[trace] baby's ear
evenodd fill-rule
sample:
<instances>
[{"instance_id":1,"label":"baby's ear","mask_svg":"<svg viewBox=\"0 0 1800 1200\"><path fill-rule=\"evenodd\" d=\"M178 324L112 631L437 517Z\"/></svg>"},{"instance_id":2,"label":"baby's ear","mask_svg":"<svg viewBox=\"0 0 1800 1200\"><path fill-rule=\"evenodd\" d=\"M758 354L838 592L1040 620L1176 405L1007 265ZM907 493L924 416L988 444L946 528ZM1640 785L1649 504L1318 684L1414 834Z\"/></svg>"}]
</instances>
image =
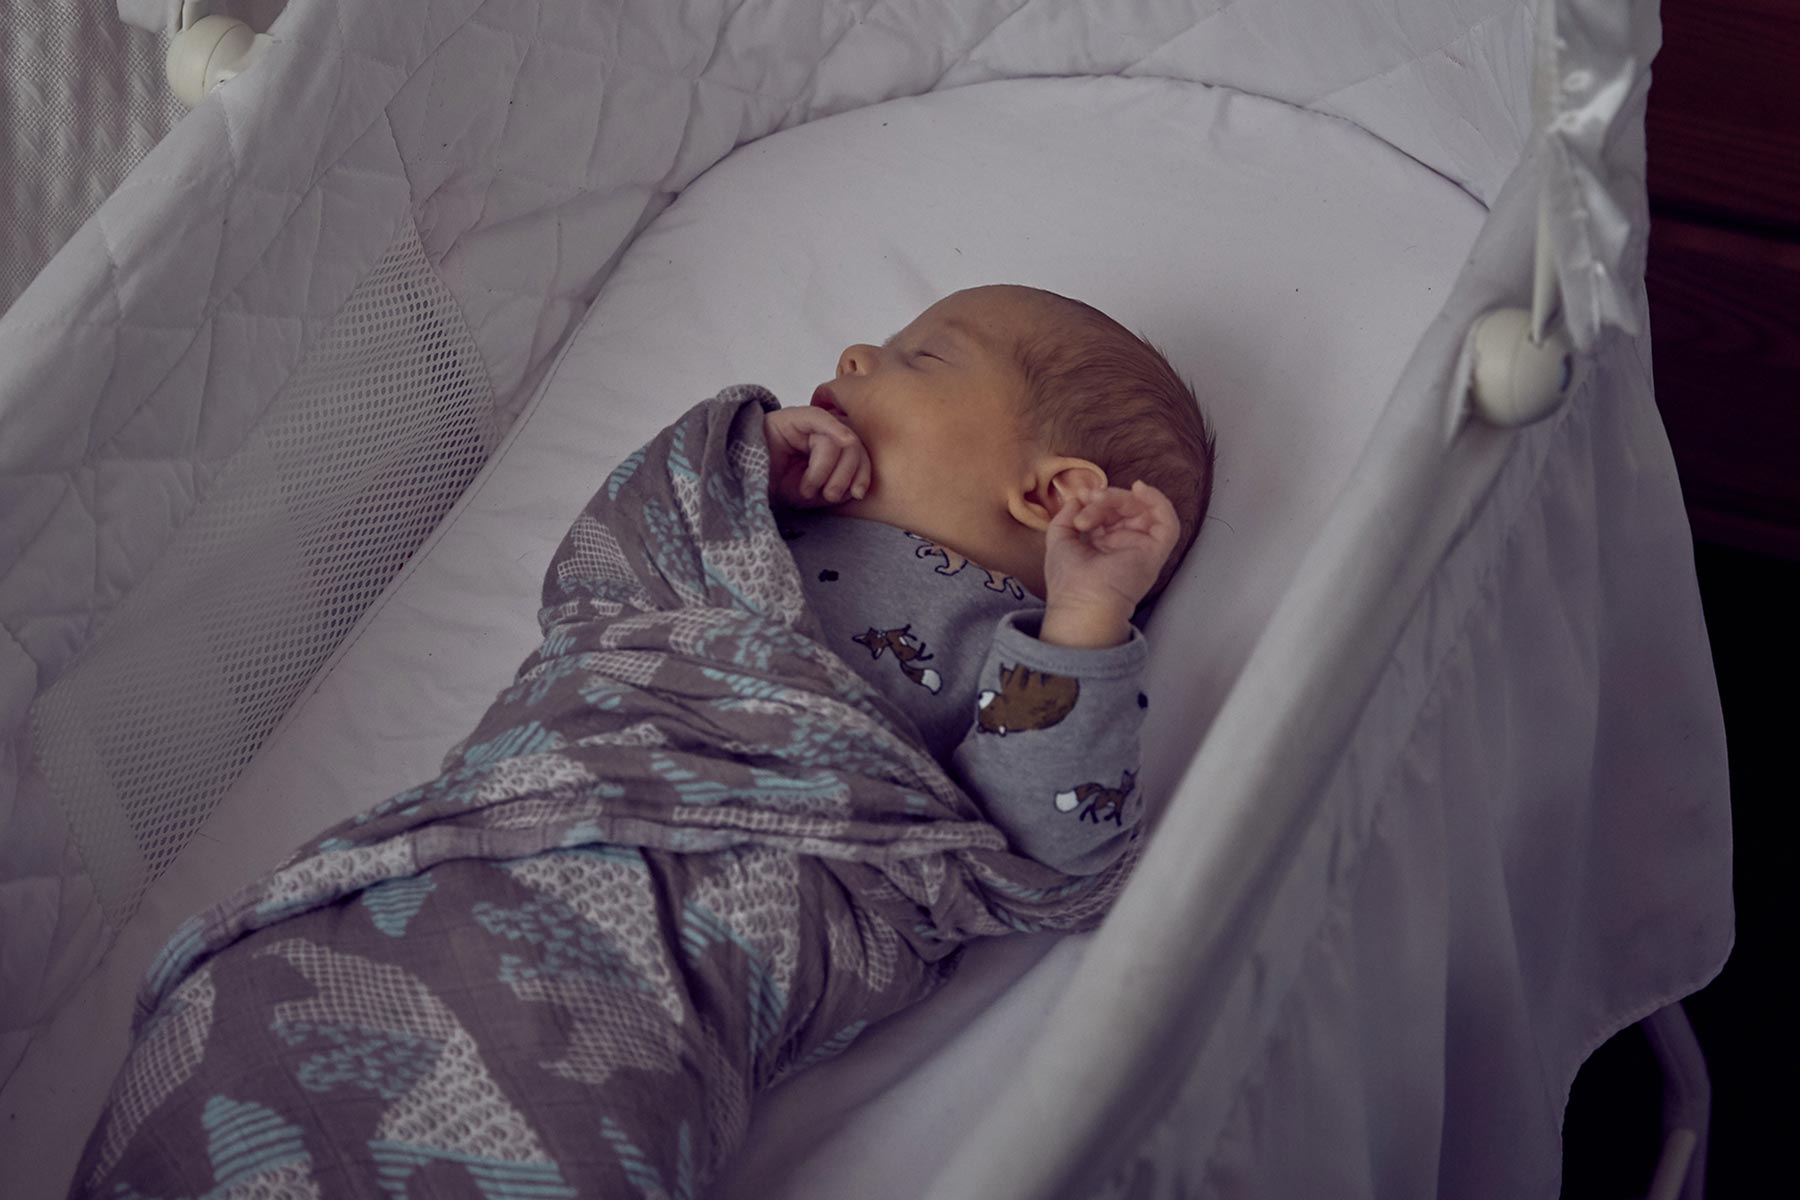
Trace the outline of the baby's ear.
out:
<instances>
[{"instance_id":1,"label":"baby's ear","mask_svg":"<svg viewBox=\"0 0 1800 1200\"><path fill-rule=\"evenodd\" d=\"M1048 457L1038 464L1028 481L1028 486L1011 494L1008 503L1009 510L1020 523L1041 531L1048 527L1065 504L1083 491L1104 489L1107 485L1105 473L1091 461L1063 456Z\"/></svg>"},{"instance_id":2,"label":"baby's ear","mask_svg":"<svg viewBox=\"0 0 1800 1200\"><path fill-rule=\"evenodd\" d=\"M1055 511L1059 511L1063 504L1083 494L1102 491L1109 485L1105 472L1095 464L1084 460L1062 460L1066 465L1059 468L1051 480L1051 491L1056 497Z\"/></svg>"}]
</instances>

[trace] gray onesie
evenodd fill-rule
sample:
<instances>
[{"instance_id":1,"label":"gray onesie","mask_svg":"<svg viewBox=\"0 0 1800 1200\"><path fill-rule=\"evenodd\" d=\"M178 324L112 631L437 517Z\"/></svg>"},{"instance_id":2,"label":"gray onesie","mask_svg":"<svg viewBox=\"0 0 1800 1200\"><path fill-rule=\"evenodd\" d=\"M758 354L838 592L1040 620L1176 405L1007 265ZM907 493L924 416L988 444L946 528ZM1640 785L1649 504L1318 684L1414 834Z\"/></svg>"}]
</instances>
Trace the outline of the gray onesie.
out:
<instances>
[{"instance_id":1,"label":"gray onesie","mask_svg":"<svg viewBox=\"0 0 1800 1200\"><path fill-rule=\"evenodd\" d=\"M835 651L914 720L929 749L1023 854L1073 876L1099 873L1140 834L1139 731L1147 701L1140 682L1149 644L1133 625L1127 643L1099 650L1055 646L1036 639L1045 607L1011 576L997 576L945 547L892 525L814 510L780 509L776 521L800 571L803 588Z\"/></svg>"}]
</instances>

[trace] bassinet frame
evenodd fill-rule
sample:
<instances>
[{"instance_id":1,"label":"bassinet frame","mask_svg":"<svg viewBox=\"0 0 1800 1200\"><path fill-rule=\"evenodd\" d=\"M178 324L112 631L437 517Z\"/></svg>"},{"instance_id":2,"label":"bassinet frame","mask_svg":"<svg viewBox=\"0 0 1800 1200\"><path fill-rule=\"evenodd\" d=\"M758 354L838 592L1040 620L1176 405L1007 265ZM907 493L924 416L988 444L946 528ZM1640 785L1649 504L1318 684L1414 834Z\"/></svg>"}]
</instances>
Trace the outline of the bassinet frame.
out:
<instances>
[{"instance_id":1,"label":"bassinet frame","mask_svg":"<svg viewBox=\"0 0 1800 1200\"><path fill-rule=\"evenodd\" d=\"M1530 130L1470 161L1447 149L1445 135L1384 113L1307 95L1268 61L1247 66L1237 84L1325 111L1349 108L1373 130L1490 201L1490 217L1455 292L1420 343L1332 521L1318 536L1306 583L1287 595L1177 792L1259 798L1259 808L1174 803L1137 879L1094 945L1089 963L1003 1104L941 1177L935 1196L1083 1195L1117 1160L1105 1144L1142 1136L1197 1054L1222 991L1200 983L1242 971L1273 893L1290 867L1326 774L1417 605L1427 579L1465 530L1524 437L1488 422L1504 408L1478 354L1472 333L1484 313L1530 306L1531 345L1559 334L1583 369L1558 378L1557 397L1593 397L1648 349L1643 320L1642 98L1659 35L1652 3L1626 13L1597 0L1542 3L1523 27L1534 31L1536 72L1530 80L1494 73L1492 110L1517 112L1530 92ZM255 137L276 130L271 107L309 93L297 81L301 55L326 56L341 87L361 72L388 85L383 58L364 46L403 43L380 11L335 35L320 5L294 4L258 70L281 78L287 91L256 99L251 78L211 99L146 166L135 196L122 191L53 266L64 272L94 250L178 289L195 285L194 271L160 259L158 222L174 220L163 199L129 212L144 183L173 164L208 162L208 140L233 144L231 168L204 172L197 183L221 214L240 212L256 155L297 152ZM102 617L127 605L181 528L180 515L142 537L142 567L87 584L87 620L44 638L27 631L20 612L5 612L6 720L18 745L32 746L31 713L61 680L97 659L111 630ZM479 270L434 259L473 324L502 425L520 406L622 247L661 207L653 197L622 234L575 266L584 283L525 317L535 332L529 357L510 356ZM97 275L70 289L38 283L0 325L0 345L19 366L0 386L0 415L25 412L27 392L61 373L35 340L110 285ZM1671 1163L1690 1155L1684 1194L1696 1196L1704 1143L1704 1075L1677 1007L1656 1018L1654 1041L1688 1090L1672 1131L1698 1125L1691 1143L1671 1134ZM153 388L130 397L110 378L66 380L87 397L72 416L38 422L0 463L14 477L40 473L32 456L83 414L155 400ZM757 119L766 131L878 98L819 83L807 97ZM257 380L245 402L248 414L284 386L329 312L307 316L304 331ZM236 281L207 283L192 328L211 330L227 311L220 297L253 286L263 261L250 257ZM1493 0L1459 22L1449 45L1489 44L1480 27L1518 18L1530 5ZM422 47L475 10L470 2L443 5L405 57L412 72L430 57ZM1301 629L1330 631L1303 675L1282 674L1276 664ZM306 152L355 172L361 143L336 134ZM1065 1093L1046 1111L1056 1080L1100 1081L1071 1112ZM690 178L721 152L716 144L672 166L665 183ZM5 520L8 545L27 545L22 523L43 508L20 503ZM368 191L369 202L394 213L419 199ZM1052 1118L1065 1135L1049 1152L1033 1130ZM116 927L130 913L129 888L109 916ZM1084 1012L1117 1014L1098 1036ZM382 249L374 243L357 251L366 269ZM5 784L11 793L21 762L10 761ZM166 15L168 4L120 4ZM1547 403L1525 413L1543 418L1560 411ZM68 482L92 465L90 457L67 470ZM933 82L903 77L891 91ZM276 239L286 218L257 231ZM335 112L377 112L340 102ZM223 778L242 763L226 755Z\"/></svg>"}]
</instances>

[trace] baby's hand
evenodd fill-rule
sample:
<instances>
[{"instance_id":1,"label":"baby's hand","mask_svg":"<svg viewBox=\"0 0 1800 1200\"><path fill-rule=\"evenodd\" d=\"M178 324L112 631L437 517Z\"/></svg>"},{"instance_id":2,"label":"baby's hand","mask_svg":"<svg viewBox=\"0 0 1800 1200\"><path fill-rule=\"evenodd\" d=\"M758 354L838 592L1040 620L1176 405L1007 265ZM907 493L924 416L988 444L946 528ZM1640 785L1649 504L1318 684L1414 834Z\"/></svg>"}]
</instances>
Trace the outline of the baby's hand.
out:
<instances>
[{"instance_id":1,"label":"baby's hand","mask_svg":"<svg viewBox=\"0 0 1800 1200\"><path fill-rule=\"evenodd\" d=\"M1061 507L1046 532L1045 579L1047 605L1067 611L1114 611L1128 617L1153 584L1178 538L1179 522L1172 504L1161 491L1139 480L1129 490L1116 487L1080 491Z\"/></svg>"},{"instance_id":2,"label":"baby's hand","mask_svg":"<svg viewBox=\"0 0 1800 1200\"><path fill-rule=\"evenodd\" d=\"M770 493L773 504L794 508L822 507L865 495L872 478L872 462L859 436L828 410L820 407L786 407L764 414L764 436L770 459Z\"/></svg>"}]
</instances>

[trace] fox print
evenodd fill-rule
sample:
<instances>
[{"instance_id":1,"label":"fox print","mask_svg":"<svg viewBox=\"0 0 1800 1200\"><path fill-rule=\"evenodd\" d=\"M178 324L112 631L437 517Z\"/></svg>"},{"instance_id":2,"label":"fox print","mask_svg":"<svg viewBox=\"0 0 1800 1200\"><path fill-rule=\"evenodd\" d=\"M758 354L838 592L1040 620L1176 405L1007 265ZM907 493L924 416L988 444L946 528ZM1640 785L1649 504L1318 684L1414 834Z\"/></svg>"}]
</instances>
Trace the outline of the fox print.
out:
<instances>
[{"instance_id":1,"label":"fox print","mask_svg":"<svg viewBox=\"0 0 1800 1200\"><path fill-rule=\"evenodd\" d=\"M948 547L932 541L910 531L905 535L924 544L915 549L915 557L923 559L936 555L940 557L940 563L936 568L936 573L947 576L955 575L971 562L967 557ZM975 565L988 576L983 585L990 590L1006 593L1019 600L1024 600L1025 594L1022 585L1011 575L997 575L993 570Z\"/></svg>"},{"instance_id":2,"label":"fox print","mask_svg":"<svg viewBox=\"0 0 1800 1200\"><path fill-rule=\"evenodd\" d=\"M881 630L871 627L863 634L854 636L853 640L869 649L873 659L879 660L884 650L891 650L900 669L905 676L935 696L941 688L941 677L935 670L914 665L932 659L933 655L925 653L925 644L909 635L909 624L898 628Z\"/></svg>"},{"instance_id":3,"label":"fox print","mask_svg":"<svg viewBox=\"0 0 1800 1200\"><path fill-rule=\"evenodd\" d=\"M1121 784L1117 789L1112 789L1101 783L1092 781L1081 784L1073 789L1057 793L1053 801L1058 811L1066 813L1072 811L1085 802L1086 806L1079 815L1078 820L1091 818L1097 825L1104 818L1110 817L1116 825L1122 826L1124 806L1135 785L1135 771L1128 770L1123 772Z\"/></svg>"},{"instance_id":4,"label":"fox print","mask_svg":"<svg viewBox=\"0 0 1800 1200\"><path fill-rule=\"evenodd\" d=\"M981 731L1004 735L1008 733L1049 728L1061 722L1075 706L1079 695L1079 682L1076 678L1033 671L1021 664L1003 665L1000 672L1000 691L984 690L978 696L978 726Z\"/></svg>"}]
</instances>

